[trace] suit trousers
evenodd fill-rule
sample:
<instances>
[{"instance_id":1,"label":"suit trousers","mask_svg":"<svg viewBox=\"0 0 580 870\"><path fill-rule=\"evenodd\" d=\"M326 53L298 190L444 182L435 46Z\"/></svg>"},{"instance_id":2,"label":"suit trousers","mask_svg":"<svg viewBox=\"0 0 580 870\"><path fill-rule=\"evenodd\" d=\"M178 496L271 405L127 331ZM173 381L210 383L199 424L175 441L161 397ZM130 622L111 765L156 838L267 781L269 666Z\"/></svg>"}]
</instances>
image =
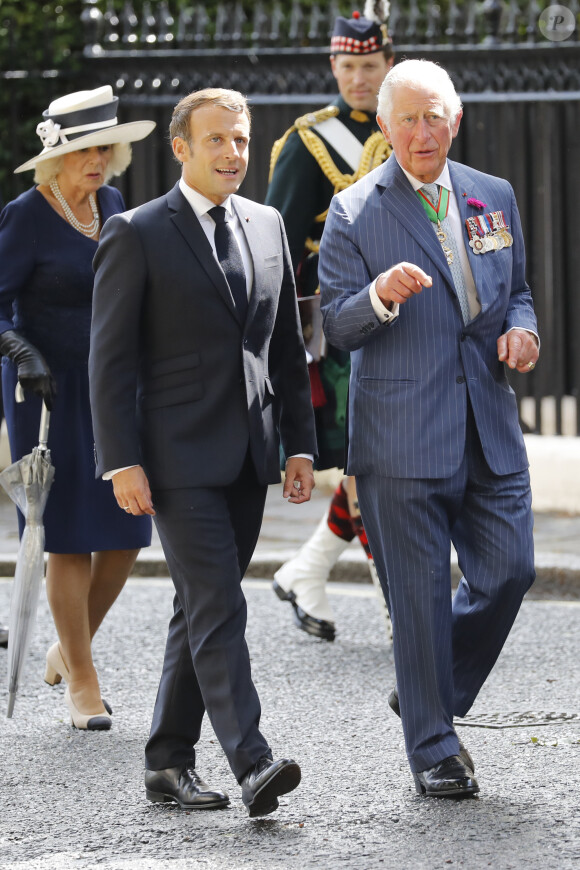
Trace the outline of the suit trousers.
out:
<instances>
[{"instance_id":1,"label":"suit trousers","mask_svg":"<svg viewBox=\"0 0 580 870\"><path fill-rule=\"evenodd\" d=\"M147 769L156 770L177 766L195 758L195 746L199 739L205 710L238 782L262 755L271 755L269 746L259 730L260 702L252 680L249 654L245 639L247 610L241 582L255 547L261 526L267 488L258 483L249 455L238 479L227 487L154 490L155 520L175 588L174 613L170 622L162 673L153 715L151 730L145 753Z\"/></svg>"},{"instance_id":2,"label":"suit trousers","mask_svg":"<svg viewBox=\"0 0 580 870\"><path fill-rule=\"evenodd\" d=\"M492 473L484 457L471 409L469 409L465 454L455 475L444 479L406 479L365 475L357 477L357 491L365 528L392 619L394 655L400 705L408 759L413 772L425 770L458 751L458 740L453 725L453 717L466 715L502 649L525 594L535 579L530 482L528 469L501 477ZM450 543L455 545L463 577L452 600L451 596Z\"/></svg>"}]
</instances>

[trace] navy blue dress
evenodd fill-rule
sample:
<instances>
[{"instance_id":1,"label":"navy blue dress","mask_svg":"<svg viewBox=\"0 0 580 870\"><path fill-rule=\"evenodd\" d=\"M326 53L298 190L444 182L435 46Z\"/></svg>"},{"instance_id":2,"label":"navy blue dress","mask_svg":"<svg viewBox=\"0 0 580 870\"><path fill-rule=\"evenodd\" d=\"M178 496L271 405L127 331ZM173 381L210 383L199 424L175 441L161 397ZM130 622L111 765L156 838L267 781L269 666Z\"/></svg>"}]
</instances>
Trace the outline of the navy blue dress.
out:
<instances>
[{"instance_id":1,"label":"navy blue dress","mask_svg":"<svg viewBox=\"0 0 580 870\"><path fill-rule=\"evenodd\" d=\"M45 551L56 553L88 553L96 551L142 548L151 542L151 521L149 517L133 517L120 509L115 500L111 482L95 479L94 443L89 400L88 362L93 283L92 262L98 243L82 235L57 213L34 187L6 206L0 218L0 333L12 328L25 336L44 356L56 381L57 393L51 418L48 442L56 472L45 511ZM38 442L41 399L27 392L25 402L16 404L17 367L5 357L2 361L2 382L5 413L13 462L28 453ZM124 210L123 198L115 188L104 186L97 193L102 220ZM23 529L23 519L19 511L20 533Z\"/></svg>"}]
</instances>

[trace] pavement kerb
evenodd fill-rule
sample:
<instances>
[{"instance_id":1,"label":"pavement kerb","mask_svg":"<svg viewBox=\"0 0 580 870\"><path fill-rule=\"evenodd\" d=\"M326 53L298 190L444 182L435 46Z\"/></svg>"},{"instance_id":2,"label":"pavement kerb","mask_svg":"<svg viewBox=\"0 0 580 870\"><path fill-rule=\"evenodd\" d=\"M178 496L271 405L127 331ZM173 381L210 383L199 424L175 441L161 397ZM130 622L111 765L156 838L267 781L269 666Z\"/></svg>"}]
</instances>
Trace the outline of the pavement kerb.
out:
<instances>
[{"instance_id":1,"label":"pavement kerb","mask_svg":"<svg viewBox=\"0 0 580 870\"><path fill-rule=\"evenodd\" d=\"M535 598L574 599L580 598L580 558L570 554L539 552L536 556L536 580L528 595ZM336 582L371 584L371 581L364 554L354 549L351 553L343 554L331 572L329 581ZM246 573L247 578L272 579L275 572L284 562L295 554L295 550L279 550L275 552L262 551L255 554ZM137 577L169 577L168 568L161 548L152 547L141 552L131 575ZM13 577L16 561L16 553L12 554L0 554L0 577ZM456 585L460 578L460 574L456 560L452 555L452 585Z\"/></svg>"},{"instance_id":2,"label":"pavement kerb","mask_svg":"<svg viewBox=\"0 0 580 870\"><path fill-rule=\"evenodd\" d=\"M580 515L580 486L573 483L580 480L580 437L525 436L530 462L534 511L559 511L565 514ZM535 558L537 577L530 594L537 597L580 598L580 544L577 554L536 550ZM276 570L296 553L296 546L285 548L282 540L281 545L271 550L258 546L246 575L252 578L272 578ZM355 583L371 583L364 553L360 548L351 548L343 553L330 575L332 581ZM140 552L133 572L134 576L167 577L168 571L162 549L158 546L152 546ZM17 552L0 553L0 577L14 576ZM335 486L342 474L337 470L317 473L317 487L328 489ZM455 584L459 578L459 571L456 562L452 557L452 578Z\"/></svg>"}]
</instances>

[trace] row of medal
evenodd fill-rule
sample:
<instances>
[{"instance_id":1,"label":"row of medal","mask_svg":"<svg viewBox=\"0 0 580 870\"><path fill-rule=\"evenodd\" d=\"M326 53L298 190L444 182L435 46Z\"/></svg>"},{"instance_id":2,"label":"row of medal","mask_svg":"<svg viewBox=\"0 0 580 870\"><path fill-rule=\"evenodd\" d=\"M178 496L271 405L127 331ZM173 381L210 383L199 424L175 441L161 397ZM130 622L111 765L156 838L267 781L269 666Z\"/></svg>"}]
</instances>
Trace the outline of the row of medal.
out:
<instances>
[{"instance_id":1,"label":"row of medal","mask_svg":"<svg viewBox=\"0 0 580 870\"><path fill-rule=\"evenodd\" d=\"M500 250L513 244L513 237L508 231L510 227L506 224L503 211L496 211L488 214L478 215L466 219L466 224L470 240L469 244L475 255Z\"/></svg>"}]
</instances>

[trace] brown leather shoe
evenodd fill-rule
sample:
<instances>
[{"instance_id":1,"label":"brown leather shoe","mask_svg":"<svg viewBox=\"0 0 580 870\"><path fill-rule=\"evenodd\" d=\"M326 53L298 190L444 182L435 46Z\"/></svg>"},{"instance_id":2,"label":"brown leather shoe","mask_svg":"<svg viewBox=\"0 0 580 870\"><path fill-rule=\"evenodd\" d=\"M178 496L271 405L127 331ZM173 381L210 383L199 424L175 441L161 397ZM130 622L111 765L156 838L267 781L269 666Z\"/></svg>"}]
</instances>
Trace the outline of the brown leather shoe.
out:
<instances>
[{"instance_id":1,"label":"brown leather shoe","mask_svg":"<svg viewBox=\"0 0 580 870\"><path fill-rule=\"evenodd\" d=\"M211 789L201 778L194 769L194 763L190 761L181 766L159 770L146 770L145 774L146 798L153 802L177 802L182 809L214 809L223 808L229 805L229 796L224 792Z\"/></svg>"}]
</instances>

